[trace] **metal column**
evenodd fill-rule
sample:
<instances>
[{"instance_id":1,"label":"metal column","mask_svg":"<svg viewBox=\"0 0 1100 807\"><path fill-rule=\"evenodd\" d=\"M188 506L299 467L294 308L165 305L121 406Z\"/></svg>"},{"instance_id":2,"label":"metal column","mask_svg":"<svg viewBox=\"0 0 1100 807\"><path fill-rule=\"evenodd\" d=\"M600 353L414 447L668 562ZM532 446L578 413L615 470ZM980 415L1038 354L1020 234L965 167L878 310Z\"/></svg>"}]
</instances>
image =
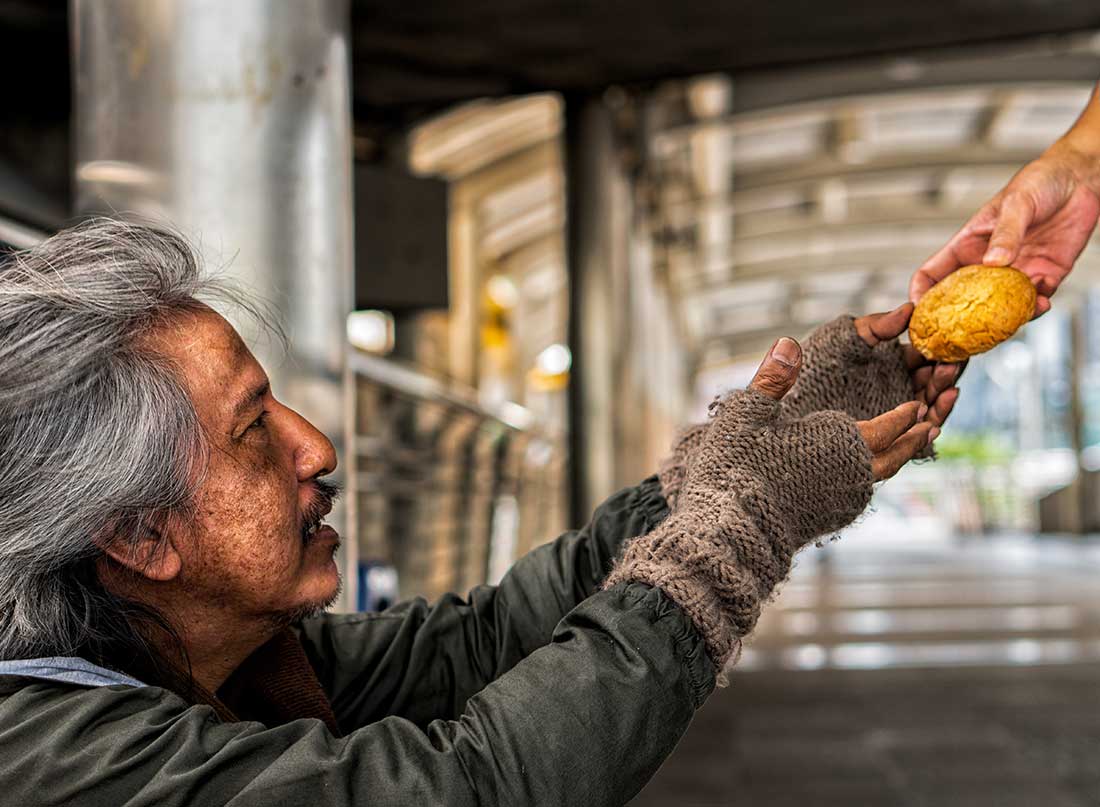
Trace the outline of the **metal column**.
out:
<instances>
[{"instance_id":1,"label":"metal column","mask_svg":"<svg viewBox=\"0 0 1100 807\"><path fill-rule=\"evenodd\" d=\"M569 338L573 361L569 392L571 514L572 524L586 523L597 503L618 489L655 471L659 461L668 451L685 412L687 381L682 347L675 321L675 300L656 276L645 211L635 204L639 181L625 160L623 137L641 141L641 130L617 130L613 112L601 98L578 97L566 99L567 252L570 286Z\"/></svg>"},{"instance_id":2,"label":"metal column","mask_svg":"<svg viewBox=\"0 0 1100 807\"><path fill-rule=\"evenodd\" d=\"M573 359L569 391L569 451L571 524L586 524L593 507L613 488L615 473L615 341L615 317L621 306L616 304L613 267L616 235L612 228L615 153L611 117L598 98L567 97L565 136L567 200L567 257L569 277L569 341Z\"/></svg>"},{"instance_id":3,"label":"metal column","mask_svg":"<svg viewBox=\"0 0 1100 807\"><path fill-rule=\"evenodd\" d=\"M134 213L167 220L195 240L211 267L224 269L274 306L293 345L287 357L270 340L253 343L279 394L341 445L345 428L343 383L346 316L352 304L352 217L349 0L72 0L77 213ZM346 602L354 602L355 536L344 530ZM248 338L248 322L237 323Z\"/></svg>"}]
</instances>

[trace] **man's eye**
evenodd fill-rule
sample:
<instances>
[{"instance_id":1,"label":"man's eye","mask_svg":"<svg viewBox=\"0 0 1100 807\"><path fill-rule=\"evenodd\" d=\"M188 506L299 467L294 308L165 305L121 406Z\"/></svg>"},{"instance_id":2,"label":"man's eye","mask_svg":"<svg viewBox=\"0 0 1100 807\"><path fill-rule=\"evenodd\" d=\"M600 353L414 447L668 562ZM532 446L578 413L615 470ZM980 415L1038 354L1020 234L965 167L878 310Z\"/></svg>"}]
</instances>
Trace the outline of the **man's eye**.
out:
<instances>
[{"instance_id":1,"label":"man's eye","mask_svg":"<svg viewBox=\"0 0 1100 807\"><path fill-rule=\"evenodd\" d=\"M269 414L267 410L264 410L244 431L248 432L258 428L263 428L265 425Z\"/></svg>"}]
</instances>

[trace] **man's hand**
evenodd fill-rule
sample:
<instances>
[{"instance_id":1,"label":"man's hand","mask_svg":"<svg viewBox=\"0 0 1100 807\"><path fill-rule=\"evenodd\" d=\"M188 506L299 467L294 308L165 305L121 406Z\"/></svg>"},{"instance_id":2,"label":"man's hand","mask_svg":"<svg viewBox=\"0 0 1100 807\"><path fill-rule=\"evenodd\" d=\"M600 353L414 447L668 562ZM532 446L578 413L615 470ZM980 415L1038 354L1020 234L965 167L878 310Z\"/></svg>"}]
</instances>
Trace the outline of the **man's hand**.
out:
<instances>
[{"instance_id":1,"label":"man's hand","mask_svg":"<svg viewBox=\"0 0 1100 807\"><path fill-rule=\"evenodd\" d=\"M1015 266L1030 277L1038 292L1036 317L1050 309L1050 298L1071 270L1096 226L1100 211L1100 199L1096 190L1097 160L1074 147L1066 138L1057 142L1040 157L1025 167L960 229L942 249L928 259L915 273L910 284L910 300L915 303L936 283L964 265Z\"/></svg>"},{"instance_id":2,"label":"man's hand","mask_svg":"<svg viewBox=\"0 0 1100 807\"><path fill-rule=\"evenodd\" d=\"M907 462L929 445L940 433L939 424L932 422L931 407L915 399L875 418L857 423L858 431L872 453L872 469L876 482L891 477ZM795 340L783 336L763 360L749 387L774 400L780 400L794 385L801 367L802 349ZM882 320L897 315L897 311L863 318L865 328L883 333L893 327L893 319ZM953 397L946 408L949 413Z\"/></svg>"},{"instance_id":3,"label":"man's hand","mask_svg":"<svg viewBox=\"0 0 1100 807\"><path fill-rule=\"evenodd\" d=\"M939 363L927 359L909 344L903 347L903 357L910 374L915 400L928 407L927 421L938 430L948 417L958 397L958 390L955 385L967 364ZM880 343L894 339L907 329L914 306L907 302L893 311L869 315L855 319L854 324L857 332L868 346L874 347Z\"/></svg>"},{"instance_id":4,"label":"man's hand","mask_svg":"<svg viewBox=\"0 0 1100 807\"><path fill-rule=\"evenodd\" d=\"M940 435L940 428L935 426L925 417L929 410L926 405L913 401L900 406L871 420L857 422L857 428L872 453L872 469L876 482L892 477L905 464L933 442Z\"/></svg>"}]
</instances>

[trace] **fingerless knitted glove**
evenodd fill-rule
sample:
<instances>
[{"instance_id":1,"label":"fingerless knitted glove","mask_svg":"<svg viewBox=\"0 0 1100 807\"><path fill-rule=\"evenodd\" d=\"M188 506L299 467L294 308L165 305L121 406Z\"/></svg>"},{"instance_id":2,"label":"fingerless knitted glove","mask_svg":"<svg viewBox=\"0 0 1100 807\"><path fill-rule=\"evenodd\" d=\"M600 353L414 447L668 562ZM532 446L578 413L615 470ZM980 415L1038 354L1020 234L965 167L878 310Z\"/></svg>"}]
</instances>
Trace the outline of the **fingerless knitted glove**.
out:
<instances>
[{"instance_id":1,"label":"fingerless knitted glove","mask_svg":"<svg viewBox=\"0 0 1100 807\"><path fill-rule=\"evenodd\" d=\"M788 419L798 418L815 411L830 410L843 411L857 421L871 419L913 399L915 394L900 341L896 339L881 343L875 347L869 347L856 330L853 317L845 315L823 325L812 332L803 345L803 365L796 383L781 403L781 417Z\"/></svg>"},{"instance_id":2,"label":"fingerless knitted glove","mask_svg":"<svg viewBox=\"0 0 1100 807\"><path fill-rule=\"evenodd\" d=\"M669 456L662 462L658 471L658 478L664 495L670 510L675 511L681 489L686 478L689 459L703 442L709 423L705 422L686 427L682 430Z\"/></svg>"},{"instance_id":3,"label":"fingerless knitted glove","mask_svg":"<svg viewBox=\"0 0 1100 807\"><path fill-rule=\"evenodd\" d=\"M638 580L660 588L686 611L704 637L710 655L719 671L755 625L762 605L789 572L794 553L806 543L849 524L867 507L872 490L871 456L851 417L839 412L819 412L791 422L781 420L779 403L751 390L737 391L712 406L712 416L692 454L674 512L650 533L630 541L603 586Z\"/></svg>"},{"instance_id":4,"label":"fingerless knitted glove","mask_svg":"<svg viewBox=\"0 0 1100 807\"><path fill-rule=\"evenodd\" d=\"M845 412L856 421L874 418L914 398L910 375L905 363L900 342L895 339L872 348L867 345L855 329L853 317L845 315L817 328L803 343L803 365L795 385L780 404L781 419L795 419L817 411L834 410ZM660 465L659 478L665 497L673 511L686 475L689 458L700 443L707 423L687 427L682 431L670 454ZM929 447L917 454L918 459L934 456L933 448Z\"/></svg>"}]
</instances>

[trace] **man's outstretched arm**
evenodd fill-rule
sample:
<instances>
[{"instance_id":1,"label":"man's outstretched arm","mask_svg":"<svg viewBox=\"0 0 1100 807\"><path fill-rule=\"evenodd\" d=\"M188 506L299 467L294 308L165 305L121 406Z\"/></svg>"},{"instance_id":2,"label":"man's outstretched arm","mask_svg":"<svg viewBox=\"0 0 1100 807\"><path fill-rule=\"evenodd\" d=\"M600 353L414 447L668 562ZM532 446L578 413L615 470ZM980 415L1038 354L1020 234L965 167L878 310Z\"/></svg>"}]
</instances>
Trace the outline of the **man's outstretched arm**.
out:
<instances>
[{"instance_id":1,"label":"man's outstretched arm","mask_svg":"<svg viewBox=\"0 0 1100 807\"><path fill-rule=\"evenodd\" d=\"M303 624L303 643L345 729L358 726L387 715L402 715L421 725L441 716L458 717L469 698L550 640L559 621L600 588L624 542L650 531L669 514L658 478L653 477L613 495L596 510L589 524L569 532L521 557L497 586L476 586L465 598L448 594L431 605L420 597L376 614L326 615Z\"/></svg>"}]
</instances>

